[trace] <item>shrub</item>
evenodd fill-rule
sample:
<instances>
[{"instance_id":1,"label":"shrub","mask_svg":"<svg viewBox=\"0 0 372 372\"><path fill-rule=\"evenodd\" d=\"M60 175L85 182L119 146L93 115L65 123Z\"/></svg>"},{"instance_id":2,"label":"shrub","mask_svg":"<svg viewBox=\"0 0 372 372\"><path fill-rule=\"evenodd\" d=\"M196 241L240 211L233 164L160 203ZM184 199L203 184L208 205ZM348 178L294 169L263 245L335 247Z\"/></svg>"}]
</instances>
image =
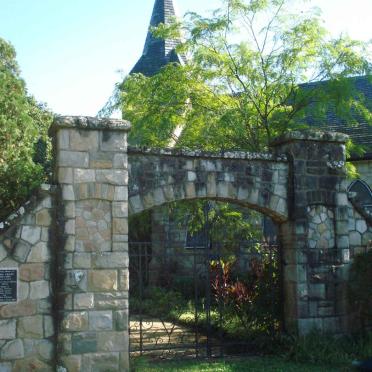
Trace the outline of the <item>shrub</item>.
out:
<instances>
[{"instance_id":1,"label":"shrub","mask_svg":"<svg viewBox=\"0 0 372 372\"><path fill-rule=\"evenodd\" d=\"M349 281L349 296L351 307L356 313L362 332L366 329L367 325L371 325L372 317L372 285L371 287L372 279L372 250L370 250L363 254L356 255L351 266Z\"/></svg>"},{"instance_id":2,"label":"shrub","mask_svg":"<svg viewBox=\"0 0 372 372\"><path fill-rule=\"evenodd\" d=\"M141 313L145 315L158 318L163 320L175 317L177 314L181 314L187 303L183 298L181 294L173 290L159 287L153 287L151 286L144 289L141 297L140 297L134 293L130 296L130 307L132 315Z\"/></svg>"},{"instance_id":3,"label":"shrub","mask_svg":"<svg viewBox=\"0 0 372 372\"><path fill-rule=\"evenodd\" d=\"M0 221L2 220L24 201L29 195L32 190L39 186L46 176L44 167L37 162L46 163L40 157L40 146L36 146L40 139L47 143L47 131L53 116L42 106L36 103L34 99L27 95L24 81L20 77L18 66L16 61L14 48L4 40L0 38Z\"/></svg>"},{"instance_id":4,"label":"shrub","mask_svg":"<svg viewBox=\"0 0 372 372\"><path fill-rule=\"evenodd\" d=\"M364 336L354 336L356 337L346 336L338 337L320 334L315 331L306 336L289 340L287 344L290 346L286 354L287 358L300 362L313 363L325 363L338 365L343 364L348 364L355 359L364 359L372 355L372 334L368 334Z\"/></svg>"},{"instance_id":5,"label":"shrub","mask_svg":"<svg viewBox=\"0 0 372 372\"><path fill-rule=\"evenodd\" d=\"M265 334L271 336L278 331L280 321L279 290L279 280L278 265L276 260L268 259L264 254L259 258L252 258L250 266L250 271L242 274L235 266L235 260L226 261L220 260L211 262L211 286L217 303L222 302L224 309L224 317L231 320L231 324L235 323L234 318L240 319L240 328L243 327L245 332L251 335L252 333Z\"/></svg>"}]
</instances>

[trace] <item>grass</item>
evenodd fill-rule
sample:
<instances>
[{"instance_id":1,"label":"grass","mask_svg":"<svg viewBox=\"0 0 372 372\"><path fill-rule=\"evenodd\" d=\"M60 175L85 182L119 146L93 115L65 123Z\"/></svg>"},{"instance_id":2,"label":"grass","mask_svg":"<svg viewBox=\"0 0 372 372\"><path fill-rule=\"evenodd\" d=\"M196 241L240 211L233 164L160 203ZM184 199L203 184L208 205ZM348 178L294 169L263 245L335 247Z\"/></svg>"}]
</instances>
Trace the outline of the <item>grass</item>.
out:
<instances>
[{"instance_id":1,"label":"grass","mask_svg":"<svg viewBox=\"0 0 372 372\"><path fill-rule=\"evenodd\" d=\"M254 323L250 323L250 329L244 329L238 318L230 313L220 325L218 313L211 311L211 324L212 332L218 332L221 326L226 341L231 338L237 340L246 340L250 346L251 355L266 354L262 356L251 356L244 358L228 358L224 360L202 361L198 360L168 361L160 362L156 360L137 358L132 361L132 372L162 372L172 371L179 372L188 371L213 372L282 371L288 372L295 371L305 372L320 371L351 371L351 362L356 359L364 359L372 356L372 333L356 336L349 336L337 337L321 334L315 331L305 337L295 338L274 333L270 336L265 328L256 327ZM164 297L159 289L158 297L162 299L162 303L169 312L163 311L170 320L190 328L195 326L194 308L190 301L187 305L178 299L177 306L169 306L172 298ZM205 314L200 311L197 325L200 333L207 324ZM156 308L160 310L160 306L154 306L154 300L150 299L145 304L149 309ZM231 351L227 350L226 355L231 355Z\"/></svg>"},{"instance_id":2,"label":"grass","mask_svg":"<svg viewBox=\"0 0 372 372\"><path fill-rule=\"evenodd\" d=\"M214 360L210 361L200 360L189 360L165 361L161 362L140 357L132 360L132 372L165 372L169 371L181 372L185 371L190 372L227 372L264 371L289 372L293 371L308 372L319 371L329 372L336 371L340 372L345 371L351 371L351 364L352 360L371 357L372 353L372 334L370 333L364 337L356 337L346 336L337 338L318 334L314 332L305 337L290 340L288 338L286 347L280 346L273 355L253 356L242 358L233 358L229 357L223 360Z\"/></svg>"},{"instance_id":3,"label":"grass","mask_svg":"<svg viewBox=\"0 0 372 372\"><path fill-rule=\"evenodd\" d=\"M289 351L287 353L287 358L297 362L336 364L350 365L351 361L357 359L364 359L372 356L372 332L363 337L359 336L354 337L350 336L335 337L323 335L313 332L306 336L293 341Z\"/></svg>"},{"instance_id":4,"label":"grass","mask_svg":"<svg viewBox=\"0 0 372 372\"><path fill-rule=\"evenodd\" d=\"M138 359L132 362L131 372L187 372L232 372L261 371L290 372L294 371L307 372L320 372L347 371L349 365L335 367L335 366L324 364L311 364L289 361L285 360L281 357L267 356L262 357L250 357L242 359L226 359L222 361L180 361L151 363L145 359Z\"/></svg>"}]
</instances>

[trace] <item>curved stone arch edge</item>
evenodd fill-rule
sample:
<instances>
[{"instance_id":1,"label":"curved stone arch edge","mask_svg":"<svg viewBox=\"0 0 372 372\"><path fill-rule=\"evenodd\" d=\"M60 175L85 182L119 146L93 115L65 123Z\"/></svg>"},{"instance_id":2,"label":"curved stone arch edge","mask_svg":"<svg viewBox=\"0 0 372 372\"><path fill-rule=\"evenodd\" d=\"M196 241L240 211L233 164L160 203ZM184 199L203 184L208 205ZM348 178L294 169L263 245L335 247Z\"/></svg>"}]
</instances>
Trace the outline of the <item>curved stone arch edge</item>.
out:
<instances>
[{"instance_id":1,"label":"curved stone arch edge","mask_svg":"<svg viewBox=\"0 0 372 372\"><path fill-rule=\"evenodd\" d=\"M202 200L210 200L229 203L241 206L242 207L259 212L266 216L271 218L274 222L280 224L288 221L288 214L283 212L283 213L276 212L269 208L266 208L250 202L242 200L231 198L215 196L191 197L175 198L172 200L165 201L160 203L154 203L151 205L144 207L142 201L145 196L141 198L139 195L134 195L136 196L129 197L129 201L128 205L129 211L129 216L137 215L147 210L149 210L163 206L173 202L187 201ZM135 204L139 205L133 201L136 199L141 199L141 208L134 207Z\"/></svg>"}]
</instances>

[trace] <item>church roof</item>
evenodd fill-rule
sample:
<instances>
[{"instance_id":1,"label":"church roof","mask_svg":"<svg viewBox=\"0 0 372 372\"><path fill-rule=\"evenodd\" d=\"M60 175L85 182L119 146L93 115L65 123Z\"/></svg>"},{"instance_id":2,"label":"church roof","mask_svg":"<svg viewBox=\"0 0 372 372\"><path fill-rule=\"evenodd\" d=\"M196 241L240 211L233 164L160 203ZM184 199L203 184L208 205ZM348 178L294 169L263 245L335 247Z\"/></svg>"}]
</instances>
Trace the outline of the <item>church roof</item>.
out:
<instances>
[{"instance_id":1,"label":"church roof","mask_svg":"<svg viewBox=\"0 0 372 372\"><path fill-rule=\"evenodd\" d=\"M362 118L356 117L357 125L352 125L337 115L334 105L330 104L326 112L326 119L320 123L314 116L310 114L306 116L306 123L314 127L318 127L325 130L345 133L350 136L354 143L361 145L365 148L366 152L362 158L363 159L372 159L372 125L364 121ZM349 79L351 79L357 94L361 94L367 107L372 111L372 81L370 76L358 76ZM301 86L306 89L317 88L321 87L327 83L327 80L322 82L318 82L305 84ZM358 159L357 155L352 155L352 158Z\"/></svg>"},{"instance_id":2,"label":"church roof","mask_svg":"<svg viewBox=\"0 0 372 372\"><path fill-rule=\"evenodd\" d=\"M178 54L175 50L175 48L180 41L176 39L161 39L154 37L150 30L150 27L155 27L162 23L165 24L170 24L176 15L173 2L172 0L155 0L155 2L145 43L142 55L131 71L131 73L141 73L147 76L152 76L158 72L165 65L172 62L184 64L185 62L185 56Z\"/></svg>"}]
</instances>

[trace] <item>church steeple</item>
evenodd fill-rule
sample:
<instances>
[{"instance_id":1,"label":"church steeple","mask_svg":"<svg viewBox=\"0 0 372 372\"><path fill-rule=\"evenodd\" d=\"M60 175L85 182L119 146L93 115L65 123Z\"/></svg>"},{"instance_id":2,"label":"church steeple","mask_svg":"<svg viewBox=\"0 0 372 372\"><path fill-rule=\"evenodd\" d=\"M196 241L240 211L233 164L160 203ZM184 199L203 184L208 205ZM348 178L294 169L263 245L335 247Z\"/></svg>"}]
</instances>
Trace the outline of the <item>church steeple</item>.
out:
<instances>
[{"instance_id":1,"label":"church steeple","mask_svg":"<svg viewBox=\"0 0 372 372\"><path fill-rule=\"evenodd\" d=\"M186 62L183 56L176 53L175 48L179 42L179 40L171 39L161 39L155 38L149 28L142 55L131 71L131 73L141 73L147 76L151 76L157 73L162 67L171 62L181 63L182 64ZM172 0L155 0L155 2L150 23L150 27L157 27L160 23L169 24L175 16L175 12L173 2Z\"/></svg>"}]
</instances>

